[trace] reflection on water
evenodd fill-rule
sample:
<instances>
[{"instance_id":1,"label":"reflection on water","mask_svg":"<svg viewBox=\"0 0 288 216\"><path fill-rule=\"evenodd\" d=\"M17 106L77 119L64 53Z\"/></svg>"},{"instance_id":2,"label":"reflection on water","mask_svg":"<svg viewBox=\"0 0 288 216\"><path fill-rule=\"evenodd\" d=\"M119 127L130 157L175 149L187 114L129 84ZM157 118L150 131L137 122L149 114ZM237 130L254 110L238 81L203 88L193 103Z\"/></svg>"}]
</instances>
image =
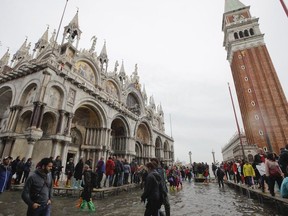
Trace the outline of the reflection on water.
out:
<instances>
[{"instance_id":1,"label":"reflection on water","mask_svg":"<svg viewBox=\"0 0 288 216\"><path fill-rule=\"evenodd\" d=\"M227 187L224 189L219 189L217 183L211 183L208 185L204 185L201 183L192 183L184 182L182 190L170 192L171 216L189 216L193 215L214 216L232 215L239 216L251 215L256 216L268 216L275 215L272 209L259 203L255 200L246 197ZM140 196L142 192L140 189L136 189L130 193L123 193L119 196L111 196L102 200L97 200L96 202L97 210L100 215L111 216L125 215L136 216L140 216L144 215L145 208L144 204L140 202Z\"/></svg>"},{"instance_id":2,"label":"reflection on water","mask_svg":"<svg viewBox=\"0 0 288 216\"><path fill-rule=\"evenodd\" d=\"M204 185L201 183L193 183L183 182L183 189L177 191L169 192L172 216L189 216L193 215L202 216L233 216L267 216L276 215L274 212L275 210L266 205L261 204L256 200L249 199L246 197L227 187L223 190L218 188L218 184L214 183L210 183L209 185ZM123 192L118 195L112 195L100 200L98 199L94 201L96 208L96 212L92 213L79 210L75 206L77 199L69 197L54 197L52 208L52 216L72 215L75 216L91 215L112 216L144 216L145 207L144 204L140 202L141 190L137 188L130 192ZM21 192L6 192L0 195L0 215L21 216L26 215L26 206L19 196Z\"/></svg>"}]
</instances>

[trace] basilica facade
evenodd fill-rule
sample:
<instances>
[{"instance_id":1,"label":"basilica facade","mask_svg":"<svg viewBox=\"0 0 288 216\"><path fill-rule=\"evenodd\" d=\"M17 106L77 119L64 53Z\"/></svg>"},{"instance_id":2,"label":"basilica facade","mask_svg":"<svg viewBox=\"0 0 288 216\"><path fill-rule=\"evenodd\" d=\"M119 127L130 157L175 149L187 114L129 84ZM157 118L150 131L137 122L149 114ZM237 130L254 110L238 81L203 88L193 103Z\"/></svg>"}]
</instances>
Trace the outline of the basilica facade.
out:
<instances>
[{"instance_id":1,"label":"basilica facade","mask_svg":"<svg viewBox=\"0 0 288 216\"><path fill-rule=\"evenodd\" d=\"M91 48L79 50L78 46L81 34L78 22L78 11L69 24L64 27L62 42L57 44L56 31L49 38L49 28L45 31L41 38L35 43L35 47L31 51L31 44L26 40L20 48L10 59L9 49L0 60L0 158L10 155L14 158L18 156L32 158L35 163L44 157L55 157L59 154L64 162L73 157L76 163L81 156L84 160L92 159L94 163L101 157L105 159L112 154L124 158L130 161L134 158L141 164L148 162L150 158L155 157L167 164L172 164L174 160L174 139L165 133L164 124L164 114L161 105L156 106L153 97L148 98L144 87L140 85L137 64L130 77L126 74L123 63L116 62L111 71L108 67L109 63L105 42L99 56L95 50L97 37L93 37Z\"/></svg>"}]
</instances>

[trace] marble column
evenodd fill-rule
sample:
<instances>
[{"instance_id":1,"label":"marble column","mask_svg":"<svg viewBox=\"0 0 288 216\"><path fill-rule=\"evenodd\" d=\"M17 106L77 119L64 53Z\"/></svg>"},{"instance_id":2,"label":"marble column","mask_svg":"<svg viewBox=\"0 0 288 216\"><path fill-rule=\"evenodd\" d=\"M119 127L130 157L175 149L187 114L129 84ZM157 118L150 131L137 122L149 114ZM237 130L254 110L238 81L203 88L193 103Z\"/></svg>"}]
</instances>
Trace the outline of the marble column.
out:
<instances>
[{"instance_id":1,"label":"marble column","mask_svg":"<svg viewBox=\"0 0 288 216\"><path fill-rule=\"evenodd\" d=\"M40 108L39 115L36 127L39 128L41 128L43 119L44 111L46 103L45 105L45 103L41 103Z\"/></svg>"},{"instance_id":2,"label":"marble column","mask_svg":"<svg viewBox=\"0 0 288 216\"><path fill-rule=\"evenodd\" d=\"M33 102L34 106L33 112L32 113L30 122L30 126L33 127L37 128L37 125L39 121L39 119L41 112L41 104L43 103L39 102Z\"/></svg>"},{"instance_id":3,"label":"marble column","mask_svg":"<svg viewBox=\"0 0 288 216\"><path fill-rule=\"evenodd\" d=\"M58 120L56 133L58 134L62 134L63 132L63 125L65 110L59 110L59 118Z\"/></svg>"},{"instance_id":4,"label":"marble column","mask_svg":"<svg viewBox=\"0 0 288 216\"><path fill-rule=\"evenodd\" d=\"M16 128L18 119L19 118L19 114L21 111L23 107L21 106L16 105L15 108L15 113L14 117L12 121L11 128L12 131L14 132Z\"/></svg>"},{"instance_id":5,"label":"marble column","mask_svg":"<svg viewBox=\"0 0 288 216\"><path fill-rule=\"evenodd\" d=\"M32 157L33 152L34 148L34 146L37 140L36 140L32 138L29 138L27 139L28 143L28 147L26 152L26 156L25 156L27 159Z\"/></svg>"},{"instance_id":6,"label":"marble column","mask_svg":"<svg viewBox=\"0 0 288 216\"><path fill-rule=\"evenodd\" d=\"M72 121L73 115L73 113L66 113L68 119L67 122L65 134L66 135L70 136L71 128Z\"/></svg>"},{"instance_id":7,"label":"marble column","mask_svg":"<svg viewBox=\"0 0 288 216\"><path fill-rule=\"evenodd\" d=\"M13 109L11 106L9 109L10 110L8 116L8 118L6 119L8 119L4 130L6 131L9 130L9 126L12 119L12 115Z\"/></svg>"},{"instance_id":8,"label":"marble column","mask_svg":"<svg viewBox=\"0 0 288 216\"><path fill-rule=\"evenodd\" d=\"M13 145L15 141L15 139L11 138L3 138L2 141L2 145L4 145L3 150L2 156L4 157L9 156L11 156L11 153Z\"/></svg>"}]
</instances>

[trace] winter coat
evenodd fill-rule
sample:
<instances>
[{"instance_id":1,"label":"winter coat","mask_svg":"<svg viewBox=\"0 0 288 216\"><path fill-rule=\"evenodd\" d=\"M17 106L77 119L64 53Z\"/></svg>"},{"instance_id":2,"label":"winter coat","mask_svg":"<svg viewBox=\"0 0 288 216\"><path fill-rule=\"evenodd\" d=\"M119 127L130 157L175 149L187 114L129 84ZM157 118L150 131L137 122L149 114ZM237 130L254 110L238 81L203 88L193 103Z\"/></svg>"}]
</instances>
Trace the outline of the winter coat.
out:
<instances>
[{"instance_id":1,"label":"winter coat","mask_svg":"<svg viewBox=\"0 0 288 216\"><path fill-rule=\"evenodd\" d=\"M22 193L22 198L25 203L30 207L32 207L33 203L37 203L42 205L47 204L48 200L50 200L52 196L52 178L51 173L45 174L41 169L37 169L33 174L28 177L25 183Z\"/></svg>"},{"instance_id":2,"label":"winter coat","mask_svg":"<svg viewBox=\"0 0 288 216\"><path fill-rule=\"evenodd\" d=\"M112 159L108 159L106 163L106 174L107 176L112 175L114 174L115 164L113 160Z\"/></svg>"},{"instance_id":3,"label":"winter coat","mask_svg":"<svg viewBox=\"0 0 288 216\"><path fill-rule=\"evenodd\" d=\"M124 173L131 173L131 168L129 164L128 163L124 163L123 167L124 169Z\"/></svg>"},{"instance_id":4,"label":"winter coat","mask_svg":"<svg viewBox=\"0 0 288 216\"><path fill-rule=\"evenodd\" d=\"M249 176L254 177L255 176L255 172L254 169L251 164L246 164L246 162L243 166L243 171L244 177L248 177Z\"/></svg>"},{"instance_id":5,"label":"winter coat","mask_svg":"<svg viewBox=\"0 0 288 216\"><path fill-rule=\"evenodd\" d=\"M270 176L271 169L272 169L276 168L279 172L279 175L283 175L283 174L282 170L281 170L279 165L277 161L274 161L267 159L265 163L265 168L267 178L269 176Z\"/></svg>"},{"instance_id":6,"label":"winter coat","mask_svg":"<svg viewBox=\"0 0 288 216\"><path fill-rule=\"evenodd\" d=\"M103 160L99 160L96 166L96 170L97 174L101 174L105 172L105 164Z\"/></svg>"},{"instance_id":7,"label":"winter coat","mask_svg":"<svg viewBox=\"0 0 288 216\"><path fill-rule=\"evenodd\" d=\"M82 178L83 169L84 165L83 161L79 161L76 165L75 167L74 176L75 179L81 180Z\"/></svg>"},{"instance_id":8,"label":"winter coat","mask_svg":"<svg viewBox=\"0 0 288 216\"><path fill-rule=\"evenodd\" d=\"M287 151L286 149L282 151L279 157L279 161L278 162L282 171L282 172L287 173L288 165L288 149Z\"/></svg>"},{"instance_id":9,"label":"winter coat","mask_svg":"<svg viewBox=\"0 0 288 216\"><path fill-rule=\"evenodd\" d=\"M142 195L141 196L141 200L145 201L146 200L149 202L147 203L152 203L160 207L161 206L160 197L159 185L157 181L161 181L161 177L156 170L154 170L149 173L148 174L145 181L144 191Z\"/></svg>"},{"instance_id":10,"label":"winter coat","mask_svg":"<svg viewBox=\"0 0 288 216\"><path fill-rule=\"evenodd\" d=\"M281 197L286 198L288 198L288 177L286 177L282 182L280 190Z\"/></svg>"},{"instance_id":11,"label":"winter coat","mask_svg":"<svg viewBox=\"0 0 288 216\"><path fill-rule=\"evenodd\" d=\"M9 166L5 166L2 164L0 164L0 193L4 192L7 184L10 178L11 174L11 167Z\"/></svg>"}]
</instances>

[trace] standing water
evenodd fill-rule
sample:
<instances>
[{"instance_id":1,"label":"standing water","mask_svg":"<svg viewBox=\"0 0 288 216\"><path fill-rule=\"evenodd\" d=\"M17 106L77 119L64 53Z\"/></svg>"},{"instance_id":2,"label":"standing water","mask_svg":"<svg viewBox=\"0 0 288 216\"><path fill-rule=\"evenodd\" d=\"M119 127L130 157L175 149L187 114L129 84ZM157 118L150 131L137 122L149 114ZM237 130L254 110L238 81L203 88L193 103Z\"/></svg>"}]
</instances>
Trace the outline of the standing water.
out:
<instances>
[{"instance_id":1,"label":"standing water","mask_svg":"<svg viewBox=\"0 0 288 216\"><path fill-rule=\"evenodd\" d=\"M260 203L243 195L239 194L235 191L227 187L224 189L219 189L217 183L210 183L209 185L205 185L202 183L194 183L184 182L182 190L170 191L169 195L171 207L171 216L227 216L266 216L277 215L274 209L266 205ZM142 191L140 188L136 188L129 192L122 192L118 195L111 195L107 196L103 199L98 199L94 200L96 208L96 212L92 212L82 211L75 207L78 198L56 196L52 199L52 216L66 216L70 215L77 216L91 215L112 216L144 216L145 205L139 201ZM27 207L21 199L21 191L8 191L0 195L0 216L6 215L13 216L25 216Z\"/></svg>"}]
</instances>

